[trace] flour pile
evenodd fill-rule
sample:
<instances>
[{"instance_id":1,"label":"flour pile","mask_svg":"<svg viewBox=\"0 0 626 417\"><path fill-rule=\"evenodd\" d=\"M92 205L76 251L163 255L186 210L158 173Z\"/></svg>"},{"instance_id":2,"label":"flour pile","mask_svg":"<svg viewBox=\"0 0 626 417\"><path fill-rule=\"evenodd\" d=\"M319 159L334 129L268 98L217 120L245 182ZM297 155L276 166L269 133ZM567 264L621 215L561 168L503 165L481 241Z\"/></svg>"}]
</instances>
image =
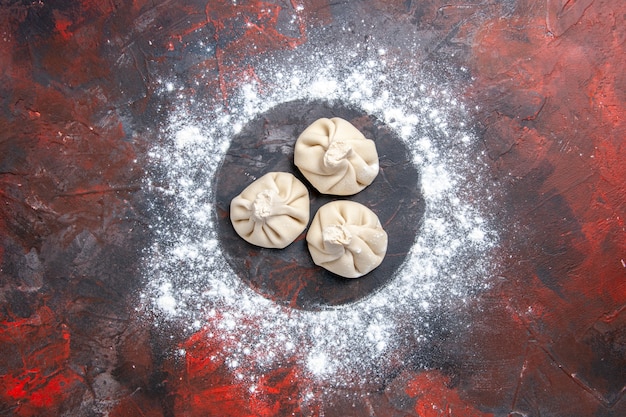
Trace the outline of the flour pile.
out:
<instances>
[{"instance_id":1,"label":"flour pile","mask_svg":"<svg viewBox=\"0 0 626 417\"><path fill-rule=\"evenodd\" d=\"M492 265L490 252L498 241L487 212L491 204L488 184L482 175L484 166L477 139L466 122L469 112L455 93L421 68L395 64L385 48L374 40L349 52L341 46L303 46L255 64L257 79L245 83L222 109L211 103L181 99L159 144L150 151L152 170L145 184L169 203L167 207L154 207L156 222L152 227L157 240L145 253L147 287L142 295L143 309L157 315L157 319L178 322L193 334L210 321L213 328L206 341L224 347L218 352L232 370L233 376L254 391L259 378L267 370L296 362L304 378L339 386L365 386L385 377L391 368L392 353L412 348L404 344L427 344L437 331L431 317L463 303L488 286ZM406 261L388 285L370 297L353 304L316 312L295 310L280 306L256 293L239 280L225 260L218 242L213 203L213 178L231 140L247 122L279 104L300 99L322 99L355 107L379 118L404 140L420 173L426 209L421 228ZM164 80L162 94L176 98L176 80Z\"/></svg>"}]
</instances>

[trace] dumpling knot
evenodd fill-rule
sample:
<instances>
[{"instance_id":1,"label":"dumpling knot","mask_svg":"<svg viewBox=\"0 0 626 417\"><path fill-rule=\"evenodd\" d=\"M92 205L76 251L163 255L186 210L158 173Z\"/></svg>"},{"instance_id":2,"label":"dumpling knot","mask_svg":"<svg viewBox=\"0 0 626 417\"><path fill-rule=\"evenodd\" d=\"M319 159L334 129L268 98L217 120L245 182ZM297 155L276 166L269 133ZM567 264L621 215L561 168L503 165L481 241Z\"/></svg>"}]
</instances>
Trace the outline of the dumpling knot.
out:
<instances>
[{"instance_id":1,"label":"dumpling knot","mask_svg":"<svg viewBox=\"0 0 626 417\"><path fill-rule=\"evenodd\" d=\"M251 218L256 222L264 222L266 218L270 216L272 212L272 208L274 204L274 201L278 194L273 190L267 189L257 194L255 199L252 204L251 211Z\"/></svg>"},{"instance_id":2,"label":"dumpling knot","mask_svg":"<svg viewBox=\"0 0 626 417\"><path fill-rule=\"evenodd\" d=\"M324 242L334 245L348 246L352 240L352 235L347 228L341 225L329 225L324 228L322 232Z\"/></svg>"},{"instance_id":3,"label":"dumpling knot","mask_svg":"<svg viewBox=\"0 0 626 417\"><path fill-rule=\"evenodd\" d=\"M324 164L329 167L335 167L341 163L344 160L348 159L351 154L352 154L353 150L352 146L344 141L340 140L333 140L330 144L324 155Z\"/></svg>"}]
</instances>

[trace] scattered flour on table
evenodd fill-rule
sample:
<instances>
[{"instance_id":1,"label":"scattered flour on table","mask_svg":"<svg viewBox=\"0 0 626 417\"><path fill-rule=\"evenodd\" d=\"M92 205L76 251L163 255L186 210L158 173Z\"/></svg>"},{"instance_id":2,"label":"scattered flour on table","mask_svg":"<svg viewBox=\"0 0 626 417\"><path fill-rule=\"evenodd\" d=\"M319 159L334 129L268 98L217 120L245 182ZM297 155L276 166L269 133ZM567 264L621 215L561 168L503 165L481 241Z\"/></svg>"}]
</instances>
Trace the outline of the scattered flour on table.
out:
<instances>
[{"instance_id":1,"label":"scattered flour on table","mask_svg":"<svg viewBox=\"0 0 626 417\"><path fill-rule=\"evenodd\" d=\"M263 87L253 80L240 87L224 108L174 96L175 80L164 82L161 94L172 94L177 110L172 114L161 141L149 152L152 173L145 185L170 205L164 208L155 203L154 244L145 253L147 287L142 295L142 309L157 315L157 320L172 320L184 326L191 334L212 323L207 342L222 346L219 353L237 378L254 390L259 379L266 370L295 362L305 378L337 385L350 386L374 382L391 367L390 352L401 351L406 340L426 344L436 331L429 320L433 313L469 301L474 293L486 288L491 271L490 253L498 239L488 216L490 204L480 153L475 152L477 139L466 124L469 112L457 95L418 68L390 65L391 55L383 46L355 52L348 61L340 51L328 51L331 47L304 46L292 52L291 59L268 59L255 65L255 72ZM360 302L317 312L290 309L267 300L239 280L224 258L218 241L213 202L213 178L233 136L250 120L279 104L295 100L320 98L353 106L381 119L404 140L421 175L420 186L427 204L423 224L404 265L386 287ZM325 48L314 53L306 49Z\"/></svg>"}]
</instances>

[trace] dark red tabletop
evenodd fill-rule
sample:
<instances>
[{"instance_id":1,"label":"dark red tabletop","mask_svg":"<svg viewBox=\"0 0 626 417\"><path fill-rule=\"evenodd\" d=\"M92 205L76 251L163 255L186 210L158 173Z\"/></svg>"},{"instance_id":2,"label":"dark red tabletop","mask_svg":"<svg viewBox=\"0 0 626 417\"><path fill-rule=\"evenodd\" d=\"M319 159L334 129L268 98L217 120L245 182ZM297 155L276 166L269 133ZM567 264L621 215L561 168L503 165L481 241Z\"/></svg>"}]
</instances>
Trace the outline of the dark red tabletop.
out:
<instances>
[{"instance_id":1,"label":"dark red tabletop","mask_svg":"<svg viewBox=\"0 0 626 417\"><path fill-rule=\"evenodd\" d=\"M409 1L107 1L4 1L0 14L0 416L414 416L520 416L620 417L626 415L626 107L625 2L607 0ZM285 250L255 248L236 235L228 217L230 200L255 179L271 171L292 172L309 187L312 217L322 204L340 199L361 202L377 214L389 236L388 253L380 267L360 279L344 279L315 266L308 252L304 232ZM327 196L316 192L293 165L293 145L300 132L320 117L343 117L376 142L381 169L373 184L354 196Z\"/></svg>"}]
</instances>

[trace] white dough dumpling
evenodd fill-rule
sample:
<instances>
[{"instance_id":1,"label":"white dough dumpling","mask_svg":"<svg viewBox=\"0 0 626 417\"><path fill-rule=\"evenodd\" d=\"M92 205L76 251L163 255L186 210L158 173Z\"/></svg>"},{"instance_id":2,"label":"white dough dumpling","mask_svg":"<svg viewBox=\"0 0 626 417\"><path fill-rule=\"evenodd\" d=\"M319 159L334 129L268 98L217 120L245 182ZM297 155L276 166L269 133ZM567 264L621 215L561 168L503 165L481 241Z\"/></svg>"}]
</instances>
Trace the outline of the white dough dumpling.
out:
<instances>
[{"instance_id":1,"label":"white dough dumpling","mask_svg":"<svg viewBox=\"0 0 626 417\"><path fill-rule=\"evenodd\" d=\"M267 248L284 248L294 241L305 229L310 217L309 195L306 186L292 174L284 172L271 172L259 178L247 187L230 202L230 219L237 234L250 243L259 246Z\"/></svg>"},{"instance_id":2,"label":"white dough dumpling","mask_svg":"<svg viewBox=\"0 0 626 417\"><path fill-rule=\"evenodd\" d=\"M379 164L378 155L374 141L365 137L358 129L349 122L343 119L335 117L331 119L325 118L318 119L305 129L298 138L295 144L294 155L294 162L305 177L320 193L345 196L356 194L372 183L379 171Z\"/></svg>"},{"instance_id":3,"label":"white dough dumpling","mask_svg":"<svg viewBox=\"0 0 626 417\"><path fill-rule=\"evenodd\" d=\"M368 273L380 265L384 258L387 250L388 238L387 234L382 227L376 214L360 203L344 200L340 200L326 204L319 209L310 225L306 238L311 255L315 264L343 277L350 278L358 278Z\"/></svg>"}]
</instances>

